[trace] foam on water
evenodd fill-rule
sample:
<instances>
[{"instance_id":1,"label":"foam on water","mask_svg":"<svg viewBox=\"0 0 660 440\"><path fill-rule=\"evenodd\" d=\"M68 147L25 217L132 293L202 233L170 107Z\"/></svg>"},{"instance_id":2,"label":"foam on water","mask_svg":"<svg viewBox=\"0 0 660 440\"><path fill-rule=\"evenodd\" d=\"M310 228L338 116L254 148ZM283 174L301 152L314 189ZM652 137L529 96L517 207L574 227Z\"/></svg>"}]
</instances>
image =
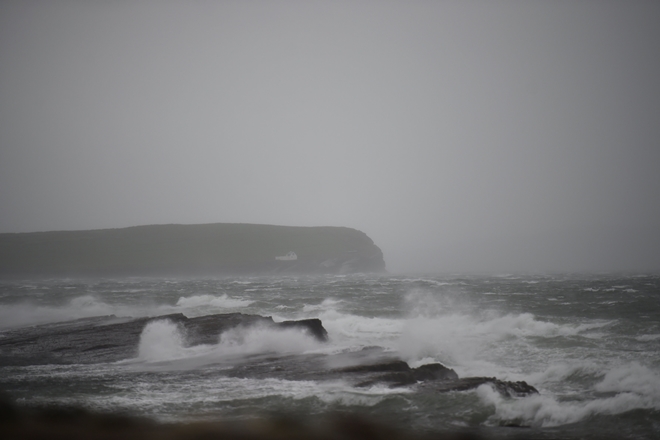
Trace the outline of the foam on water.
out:
<instances>
[{"instance_id":1,"label":"foam on water","mask_svg":"<svg viewBox=\"0 0 660 440\"><path fill-rule=\"evenodd\" d=\"M251 327L238 327L227 330L221 334L218 344L213 347L213 354L220 357L266 353L278 353L283 354L300 353L318 348L320 344L316 339L299 329L292 328L288 329L274 329L270 327L256 325Z\"/></svg>"},{"instance_id":2,"label":"foam on water","mask_svg":"<svg viewBox=\"0 0 660 440\"><path fill-rule=\"evenodd\" d=\"M126 304L127 303L111 304L94 295L83 295L74 297L60 305L39 305L29 302L3 305L0 309L0 329L6 329L65 321L98 316L113 315L120 317L135 317L150 316L180 312L189 317L217 313L225 313L247 307L252 304L253 300L230 297L226 294L218 296L206 294L186 297L180 297L174 305L166 304L140 303Z\"/></svg>"},{"instance_id":3,"label":"foam on water","mask_svg":"<svg viewBox=\"0 0 660 440\"><path fill-rule=\"evenodd\" d=\"M179 358L187 355L184 345L184 338L182 332L176 324L168 320L156 320L148 323L142 332L138 347L138 359L145 361L159 361Z\"/></svg>"},{"instance_id":4,"label":"foam on water","mask_svg":"<svg viewBox=\"0 0 660 440\"><path fill-rule=\"evenodd\" d=\"M105 315L130 316L130 310L125 307L117 307L108 304L91 295L83 295L72 299L62 306L54 306L38 305L28 302L4 305L0 309L0 329L5 329L64 321Z\"/></svg>"},{"instance_id":5,"label":"foam on water","mask_svg":"<svg viewBox=\"0 0 660 440\"><path fill-rule=\"evenodd\" d=\"M185 336L177 324L169 320L157 320L147 324L140 337L137 361L161 363L165 361L178 361L167 364L168 368L180 368L187 369L221 361L229 361L239 359L249 355L270 353L285 354L303 353L321 347L320 342L301 330L296 328L280 329L259 325L248 327L241 326L230 329L220 334L218 344L187 346Z\"/></svg>"},{"instance_id":6,"label":"foam on water","mask_svg":"<svg viewBox=\"0 0 660 440\"><path fill-rule=\"evenodd\" d=\"M504 277L425 277L421 278L381 277L375 281L346 277L310 279L276 278L272 279L159 281L83 284L65 292L67 286L57 285L60 303L21 290L6 297L0 311L0 326L7 327L112 314L119 316L152 316L179 312L192 316L235 311L271 316L277 321L319 317L329 334L330 343L322 344L296 329L276 330L266 327L236 328L220 335L214 344L190 346L185 334L171 321L150 322L141 335L138 358L123 363L92 366L45 366L40 380L32 367L11 367L21 390L24 382L34 380L33 386L24 395L35 399L58 395L68 399L71 383L90 385L83 401L114 408L130 408L158 417L183 417L204 412L242 416L238 408L288 409L291 404L305 409L355 405L394 408L399 414L410 409L411 420L462 420L469 425L515 423L544 427L581 423L590 430L599 428L598 419L637 410L632 416L610 418L621 426L635 424L638 417L655 424L660 413L660 361L657 342L660 338L655 284L648 287L628 279L599 278L592 281L568 277L564 279ZM340 359L355 357L365 347L379 347L401 357L413 367L437 361L455 369L460 376L493 376L505 380L525 380L542 393L524 398L505 398L486 385L474 391L429 396L409 388L392 390L387 387L354 388L344 383L225 377L223 370L241 368L243 360L258 361L274 354L306 353ZM109 382L113 391L100 395L95 374ZM574 433L569 425L559 432ZM28 297L33 303L16 303ZM375 348L374 360L383 353Z\"/></svg>"},{"instance_id":7,"label":"foam on water","mask_svg":"<svg viewBox=\"0 0 660 440\"><path fill-rule=\"evenodd\" d=\"M603 365L592 361L578 361L574 363L561 363L550 365L543 371L535 373L529 376L528 380L533 383L538 384L547 384L573 382L578 382L582 383L586 380L592 380L604 377Z\"/></svg>"},{"instance_id":8,"label":"foam on water","mask_svg":"<svg viewBox=\"0 0 660 440\"><path fill-rule=\"evenodd\" d=\"M390 349L395 347L395 342L401 333L403 326L403 320L394 318L370 317L366 317L348 313L339 312L333 309L329 309L319 313L317 315L321 320L328 333L330 341L334 346L344 348L354 348L372 346L379 346Z\"/></svg>"},{"instance_id":9,"label":"foam on water","mask_svg":"<svg viewBox=\"0 0 660 440\"><path fill-rule=\"evenodd\" d=\"M322 382L306 381L296 381L268 378L264 379L216 377L210 378L200 376L184 385L174 382L157 383L128 381L117 385L119 389L125 389L125 392L109 396L95 396L87 401L88 406L101 410L110 411L116 408L130 408L132 413L159 413L162 420L186 419L186 412L194 408L194 418L199 419L206 415L216 421L219 409L239 411L247 409L252 416L257 411L291 411L293 405L301 405L305 408L304 412L307 416L311 409L327 408L339 406L351 406L372 407L386 399L409 394L408 390L373 387L357 389L341 381ZM136 395L132 391L137 387L141 391ZM305 401L317 402L304 404ZM63 403L61 399L57 403Z\"/></svg>"},{"instance_id":10,"label":"foam on water","mask_svg":"<svg viewBox=\"0 0 660 440\"><path fill-rule=\"evenodd\" d=\"M596 321L566 324L560 324L539 319L531 313L503 313L497 310L476 308L471 304L453 297L437 298L423 292L414 291L407 295L404 303L408 310L408 317L403 324L397 348L404 360L417 364L420 359L431 359L456 369L459 375L501 375L505 378L520 380L524 364L533 364L539 356L546 356L534 341L538 338L550 340L579 337L584 338L596 338L600 336L589 331L609 326L613 322L607 321ZM526 357L525 362L519 362L517 370L507 366L507 358L511 359L511 353L525 351Z\"/></svg>"},{"instance_id":11,"label":"foam on water","mask_svg":"<svg viewBox=\"0 0 660 440\"><path fill-rule=\"evenodd\" d=\"M322 311L331 311L336 310L337 306L343 301L332 298L326 298L319 304L305 304L303 307L303 312L307 313L311 312Z\"/></svg>"},{"instance_id":12,"label":"foam on water","mask_svg":"<svg viewBox=\"0 0 660 440\"><path fill-rule=\"evenodd\" d=\"M549 394L534 395L521 399L507 399L488 385L483 385L475 391L484 405L493 407L495 411L490 420L493 424L506 423L515 423L540 427L556 426L579 422L596 415L615 415L638 409L653 410L660 410L660 375L649 368L633 363L607 372L602 380L593 387L594 397L569 400L561 400Z\"/></svg>"},{"instance_id":13,"label":"foam on water","mask_svg":"<svg viewBox=\"0 0 660 440\"><path fill-rule=\"evenodd\" d=\"M223 294L220 296L206 294L204 295L198 295L187 297L180 297L175 307L180 309L184 312L187 311L202 312L205 314L215 313L215 311L221 312L227 309L233 309L247 307L255 301L236 298L230 298L227 294Z\"/></svg>"}]
</instances>

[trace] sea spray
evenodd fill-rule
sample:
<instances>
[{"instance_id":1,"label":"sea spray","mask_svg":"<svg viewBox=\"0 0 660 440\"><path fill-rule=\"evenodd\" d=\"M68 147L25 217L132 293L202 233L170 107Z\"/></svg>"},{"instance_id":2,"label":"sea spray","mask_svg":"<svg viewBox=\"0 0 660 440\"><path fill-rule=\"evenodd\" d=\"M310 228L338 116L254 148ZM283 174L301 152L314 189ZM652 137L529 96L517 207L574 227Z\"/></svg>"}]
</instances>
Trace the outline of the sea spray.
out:
<instances>
[{"instance_id":1,"label":"sea spray","mask_svg":"<svg viewBox=\"0 0 660 440\"><path fill-rule=\"evenodd\" d=\"M507 399L491 387L484 384L475 391L484 405L493 407L495 411L490 421L495 424L517 424L541 427L551 427L580 422L592 416L603 416L620 414L635 410L660 410L660 376L657 372L636 363L609 370L600 382L596 383L589 392L583 392L569 400L559 399L548 392L529 396L522 399ZM568 376L575 374L577 369L567 369Z\"/></svg>"},{"instance_id":2,"label":"sea spray","mask_svg":"<svg viewBox=\"0 0 660 440\"><path fill-rule=\"evenodd\" d=\"M168 320L156 320L148 323L142 332L138 347L138 359L145 361L161 361L179 358L185 355L184 342L184 337L178 325Z\"/></svg>"},{"instance_id":3,"label":"sea spray","mask_svg":"<svg viewBox=\"0 0 660 440\"><path fill-rule=\"evenodd\" d=\"M229 329L218 335L218 342L214 344L202 344L190 346L186 343L186 336L179 325L169 320L158 320L147 323L140 336L137 361L161 363L167 361L167 368L171 370L187 370L209 364L240 361L246 356L261 354L274 354L283 355L298 354L324 347L319 341L300 328L280 329L264 325L240 326Z\"/></svg>"},{"instance_id":4,"label":"sea spray","mask_svg":"<svg viewBox=\"0 0 660 440\"><path fill-rule=\"evenodd\" d=\"M321 344L301 334L291 335L266 329L246 328L205 340L203 345L190 345L194 335L182 335L172 321L154 335L136 333L144 345L152 335L164 341L161 354L140 353L147 360L133 359L122 363L30 365L5 364L0 370L0 387L26 404L69 403L74 389L76 402L106 410L125 410L166 420L207 417L240 418L258 411L285 411L303 415L334 411L360 411L389 423L424 432L459 427L480 429L487 438L516 438L521 435L537 438L602 438L613 435L633 439L656 439L660 430L658 387L660 372L660 312L658 276L568 275L502 277L447 275L411 277L398 276L205 278L195 279L66 280L0 284L0 311L11 320L24 304L40 307L45 319L71 319L87 312L139 317L177 313L190 314L240 312L272 317L276 321L319 317L328 331L329 341ZM339 358L371 353L402 358L412 367L434 362L446 363L461 376L494 376L503 380L524 380L539 390L540 395L506 398L488 385L473 391L436 393L428 383L391 389L385 386L363 389L337 373L327 382L306 371L307 362L318 360L320 366L326 358ZM529 430L502 428L501 424L531 426ZM9 339L13 330L0 331L0 341ZM17 324L30 327L34 315ZM106 349L87 351L85 360Z\"/></svg>"},{"instance_id":5,"label":"sea spray","mask_svg":"<svg viewBox=\"0 0 660 440\"><path fill-rule=\"evenodd\" d=\"M246 307L253 303L255 301L236 298L230 298L226 293L219 296L207 294L204 295L196 295L188 297L180 297L175 307L180 308L182 312L188 312L192 311L196 314L202 313L205 314L226 312L224 311Z\"/></svg>"},{"instance_id":6,"label":"sea spray","mask_svg":"<svg viewBox=\"0 0 660 440\"><path fill-rule=\"evenodd\" d=\"M310 335L299 329L277 329L267 326L258 325L250 327L241 326L227 330L220 335L218 344L213 347L213 356L220 358L227 356L247 355L265 353L277 353L281 354L302 353L319 347L320 343Z\"/></svg>"},{"instance_id":7,"label":"sea spray","mask_svg":"<svg viewBox=\"0 0 660 440\"><path fill-rule=\"evenodd\" d=\"M66 321L83 318L114 314L119 315L127 311L120 307L116 307L106 303L95 296L91 295L75 296L62 305L48 305L36 304L30 301L24 301L17 303L5 305L0 308L0 330L4 329Z\"/></svg>"}]
</instances>

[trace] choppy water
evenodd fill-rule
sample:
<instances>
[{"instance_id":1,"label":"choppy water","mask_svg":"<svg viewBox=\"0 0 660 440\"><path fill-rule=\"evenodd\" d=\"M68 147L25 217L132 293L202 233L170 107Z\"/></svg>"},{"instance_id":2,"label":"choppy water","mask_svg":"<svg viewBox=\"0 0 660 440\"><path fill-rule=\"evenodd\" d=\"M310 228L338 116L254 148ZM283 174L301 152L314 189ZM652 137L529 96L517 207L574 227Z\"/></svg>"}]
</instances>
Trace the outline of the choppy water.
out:
<instances>
[{"instance_id":1,"label":"choppy water","mask_svg":"<svg viewBox=\"0 0 660 440\"><path fill-rule=\"evenodd\" d=\"M660 435L660 276L567 275L563 276L366 276L190 279L125 279L16 281L0 283L0 331L53 322L103 315L153 316L180 312L190 317L216 313L239 312L273 317L276 321L320 317L331 338L325 345L298 332L251 329L219 334L217 344L190 347L175 325L161 320L145 327L136 358L110 364L6 366L0 368L0 389L25 404L57 403L76 404L99 410L120 409L165 420L248 417L271 412L284 412L304 417L330 411L353 411L417 430L477 428L494 437L518 436L521 429L500 426L513 423L530 426L526 432L542 437L602 437L614 434L626 438L655 438ZM383 347L414 366L439 361L463 376L495 376L502 380L527 381L541 392L525 398L505 398L486 385L471 391L440 394L418 393L408 387L392 388L382 385L358 389L341 380L324 381L226 377L222 369L232 368L226 359L263 354L285 356L304 353L331 354L354 352L365 347Z\"/></svg>"}]
</instances>

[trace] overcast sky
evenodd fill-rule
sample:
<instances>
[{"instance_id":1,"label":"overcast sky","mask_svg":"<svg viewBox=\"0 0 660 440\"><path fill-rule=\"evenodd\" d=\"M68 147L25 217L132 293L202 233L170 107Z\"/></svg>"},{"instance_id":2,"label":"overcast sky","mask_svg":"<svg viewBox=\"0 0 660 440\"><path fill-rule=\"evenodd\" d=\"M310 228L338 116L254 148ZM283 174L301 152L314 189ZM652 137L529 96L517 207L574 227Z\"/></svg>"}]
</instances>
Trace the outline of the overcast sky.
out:
<instances>
[{"instance_id":1,"label":"overcast sky","mask_svg":"<svg viewBox=\"0 0 660 440\"><path fill-rule=\"evenodd\" d=\"M660 2L656 1L146 1L1 1L0 6L0 232L113 228L146 224L234 222L310 226L347 226L363 230L382 248L390 271L471 271L660 270Z\"/></svg>"}]
</instances>

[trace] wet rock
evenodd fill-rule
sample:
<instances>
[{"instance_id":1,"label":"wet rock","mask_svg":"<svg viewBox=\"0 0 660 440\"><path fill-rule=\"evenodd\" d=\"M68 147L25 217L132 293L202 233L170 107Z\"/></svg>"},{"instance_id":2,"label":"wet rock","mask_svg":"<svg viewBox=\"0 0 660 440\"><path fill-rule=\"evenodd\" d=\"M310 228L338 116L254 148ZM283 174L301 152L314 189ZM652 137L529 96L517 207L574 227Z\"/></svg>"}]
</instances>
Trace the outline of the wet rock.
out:
<instances>
[{"instance_id":1,"label":"wet rock","mask_svg":"<svg viewBox=\"0 0 660 440\"><path fill-rule=\"evenodd\" d=\"M178 325L189 345L216 344L220 334L232 328L239 327L265 326L275 328L298 328L321 341L327 341L327 333L319 319L312 319L275 323L271 317L267 317L237 313L211 315L189 318L180 313L155 317L131 318L118 318L114 316L103 316L5 331L0 341L0 366L17 365L69 364L74 363L84 364L113 362L137 357L141 333L148 324L154 321L167 320Z\"/></svg>"},{"instance_id":2,"label":"wet rock","mask_svg":"<svg viewBox=\"0 0 660 440\"><path fill-rule=\"evenodd\" d=\"M448 368L441 364L437 363L423 365L412 370L414 376L417 381L432 381L440 380L444 381L449 380L457 380L459 375L452 369Z\"/></svg>"},{"instance_id":3,"label":"wet rock","mask_svg":"<svg viewBox=\"0 0 660 440\"><path fill-rule=\"evenodd\" d=\"M498 380L494 377L468 377L450 381L442 382L433 384L432 387L435 391L441 392L458 391L465 391L475 389L484 384L488 384L503 395L509 397L521 397L533 394L538 394L538 390L524 381L519 381L515 382Z\"/></svg>"},{"instance_id":4,"label":"wet rock","mask_svg":"<svg viewBox=\"0 0 660 440\"><path fill-rule=\"evenodd\" d=\"M301 329L318 340L324 342L328 340L328 335L326 330L323 326L321 320L315 318L313 319L309 319L294 321L285 321L274 324L279 328L283 329L290 328L294 328Z\"/></svg>"},{"instance_id":5,"label":"wet rock","mask_svg":"<svg viewBox=\"0 0 660 440\"><path fill-rule=\"evenodd\" d=\"M401 360L392 360L376 364L353 366L338 370L343 373L359 373L369 375L368 379L359 382L356 386L369 386L378 383L386 383L393 387L412 385L419 382L453 380L458 379L458 375L452 370L438 363L424 365L418 368L412 368L405 362Z\"/></svg>"},{"instance_id":6,"label":"wet rock","mask_svg":"<svg viewBox=\"0 0 660 440\"><path fill-rule=\"evenodd\" d=\"M346 373L371 373L394 372L410 372L411 369L407 363L401 360L392 360L376 364L364 365L360 365L342 368L337 370Z\"/></svg>"},{"instance_id":7,"label":"wet rock","mask_svg":"<svg viewBox=\"0 0 660 440\"><path fill-rule=\"evenodd\" d=\"M419 384L420 387L438 392L463 391L475 389L484 384L488 384L503 395L509 397L520 397L539 393L534 387L523 381L516 382L504 381L491 377L476 377L460 378L454 370L437 363L423 365L417 368L410 368L408 364L401 360L388 360L379 363L355 366L334 370L344 374L362 375L356 386L361 387L371 386L380 383L387 384L392 387L398 387Z\"/></svg>"}]
</instances>

